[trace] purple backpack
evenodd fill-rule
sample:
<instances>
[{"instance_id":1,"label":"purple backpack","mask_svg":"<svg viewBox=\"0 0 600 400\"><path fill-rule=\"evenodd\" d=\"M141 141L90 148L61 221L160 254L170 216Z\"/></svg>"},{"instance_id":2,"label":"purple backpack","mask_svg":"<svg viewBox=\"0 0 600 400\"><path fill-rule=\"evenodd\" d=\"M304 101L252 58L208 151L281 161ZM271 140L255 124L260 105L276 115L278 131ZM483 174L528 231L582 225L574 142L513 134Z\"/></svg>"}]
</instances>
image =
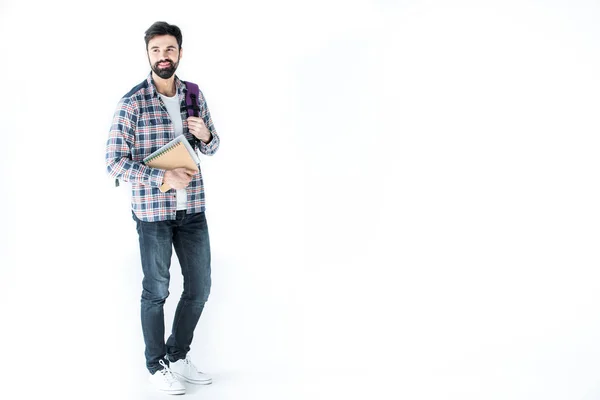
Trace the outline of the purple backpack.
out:
<instances>
[{"instance_id":1,"label":"purple backpack","mask_svg":"<svg viewBox=\"0 0 600 400\"><path fill-rule=\"evenodd\" d=\"M196 84L189 82L184 82L187 88L186 97L186 109L189 116L200 117L200 111L198 103L199 92L199 88Z\"/></svg>"}]
</instances>

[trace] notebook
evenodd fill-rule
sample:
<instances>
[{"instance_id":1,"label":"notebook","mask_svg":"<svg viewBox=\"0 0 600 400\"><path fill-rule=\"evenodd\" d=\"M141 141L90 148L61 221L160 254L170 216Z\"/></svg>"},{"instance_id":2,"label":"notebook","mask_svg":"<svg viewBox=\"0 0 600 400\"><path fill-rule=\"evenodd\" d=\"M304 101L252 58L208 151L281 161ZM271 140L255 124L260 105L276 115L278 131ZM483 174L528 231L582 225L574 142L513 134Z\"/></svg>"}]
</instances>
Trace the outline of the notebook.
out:
<instances>
[{"instance_id":1,"label":"notebook","mask_svg":"<svg viewBox=\"0 0 600 400\"><path fill-rule=\"evenodd\" d=\"M199 171L198 165L200 161L194 150L184 135L180 135L151 154L143 159L144 164L150 167L168 170L184 167L195 171ZM172 188L167 184L163 184L160 188L160 192L165 192Z\"/></svg>"}]
</instances>

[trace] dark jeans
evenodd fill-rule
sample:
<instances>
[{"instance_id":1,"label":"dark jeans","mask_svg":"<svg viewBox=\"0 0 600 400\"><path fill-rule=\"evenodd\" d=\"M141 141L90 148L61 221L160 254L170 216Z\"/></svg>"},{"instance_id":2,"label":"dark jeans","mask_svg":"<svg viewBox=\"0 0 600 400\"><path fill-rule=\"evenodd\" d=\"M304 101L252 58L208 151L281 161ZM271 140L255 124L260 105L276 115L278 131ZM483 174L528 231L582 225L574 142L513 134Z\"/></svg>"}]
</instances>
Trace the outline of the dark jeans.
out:
<instances>
[{"instance_id":1,"label":"dark jeans","mask_svg":"<svg viewBox=\"0 0 600 400\"><path fill-rule=\"evenodd\" d=\"M159 365L160 359L172 362L186 357L190 349L194 331L210 293L211 281L211 261L209 237L205 213L188 214L184 211L177 211L177 220L154 222L146 222L139 220L133 213L133 218L136 222L140 245L141 261L144 276L142 284L143 289L141 299L141 318L145 349L146 364L149 371L153 373L163 368ZM171 334L165 344L165 327L163 306L169 294L170 266L173 247L174 248L181 266L183 281L183 291L175 313Z\"/></svg>"}]
</instances>

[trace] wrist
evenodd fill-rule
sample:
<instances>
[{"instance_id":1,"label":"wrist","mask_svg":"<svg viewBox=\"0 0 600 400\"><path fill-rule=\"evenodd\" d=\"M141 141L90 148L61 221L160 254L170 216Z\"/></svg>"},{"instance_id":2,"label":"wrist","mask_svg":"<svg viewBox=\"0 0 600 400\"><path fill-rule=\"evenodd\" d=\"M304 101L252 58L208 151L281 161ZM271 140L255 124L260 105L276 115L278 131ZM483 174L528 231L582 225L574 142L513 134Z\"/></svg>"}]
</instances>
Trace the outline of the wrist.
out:
<instances>
[{"instance_id":1,"label":"wrist","mask_svg":"<svg viewBox=\"0 0 600 400\"><path fill-rule=\"evenodd\" d=\"M213 136L209 134L208 139L202 138L200 138L196 136L194 136L198 146L200 146L200 143L207 144L211 141L212 137Z\"/></svg>"},{"instance_id":2,"label":"wrist","mask_svg":"<svg viewBox=\"0 0 600 400\"><path fill-rule=\"evenodd\" d=\"M166 183L167 180L170 174L170 172L169 170L165 170L163 174L161 182L161 186Z\"/></svg>"}]
</instances>

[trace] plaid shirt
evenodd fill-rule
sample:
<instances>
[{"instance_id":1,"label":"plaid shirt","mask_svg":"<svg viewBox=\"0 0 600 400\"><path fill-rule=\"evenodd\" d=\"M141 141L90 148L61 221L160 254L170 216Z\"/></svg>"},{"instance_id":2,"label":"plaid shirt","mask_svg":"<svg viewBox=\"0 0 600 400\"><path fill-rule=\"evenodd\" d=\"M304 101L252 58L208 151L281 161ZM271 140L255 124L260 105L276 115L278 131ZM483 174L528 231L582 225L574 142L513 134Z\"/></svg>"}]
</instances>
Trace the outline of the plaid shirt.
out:
<instances>
[{"instance_id":1,"label":"plaid shirt","mask_svg":"<svg viewBox=\"0 0 600 400\"><path fill-rule=\"evenodd\" d=\"M151 168L143 164L143 159L174 138L174 129L167 110L154 85L151 73L146 80L135 87L120 100L114 115L106 147L106 165L109 176L132 184L132 210L140 220L150 222L176 219L176 191L171 189L165 193L160 192L159 188L163 182L165 170ZM176 75L175 82L180 101L184 135L193 144L195 149L206 155L212 155L217 151L220 141L213 124L204 96L200 90L198 98L201 117L212 135L211 141L207 144L197 139L189 132L185 107L185 95L187 88ZM205 196L202 176L201 172L195 175L187 188L187 213L203 212L205 208Z\"/></svg>"}]
</instances>

